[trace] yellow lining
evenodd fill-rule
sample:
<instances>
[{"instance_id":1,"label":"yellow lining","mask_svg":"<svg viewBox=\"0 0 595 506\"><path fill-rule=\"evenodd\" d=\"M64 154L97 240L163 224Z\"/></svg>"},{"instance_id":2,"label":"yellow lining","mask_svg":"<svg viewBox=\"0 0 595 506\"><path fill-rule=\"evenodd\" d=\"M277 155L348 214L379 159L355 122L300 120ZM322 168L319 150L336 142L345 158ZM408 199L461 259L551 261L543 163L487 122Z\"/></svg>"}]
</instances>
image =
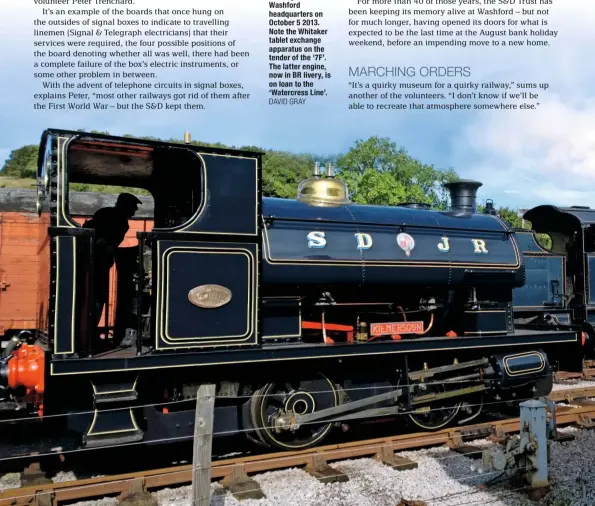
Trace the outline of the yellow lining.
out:
<instances>
[{"instance_id":1,"label":"yellow lining","mask_svg":"<svg viewBox=\"0 0 595 506\"><path fill-rule=\"evenodd\" d=\"M504 330L490 331L472 331L464 332L464 335L474 335L493 334L507 334L509 330L505 329Z\"/></svg>"},{"instance_id":2,"label":"yellow lining","mask_svg":"<svg viewBox=\"0 0 595 506\"><path fill-rule=\"evenodd\" d=\"M278 445L285 448L298 449L308 445L319 441L326 436L333 425L333 422L326 422L326 426L322 432L313 440L308 442L307 445L295 445L283 443L276 438L265 422L265 427L261 427L257 426L256 428L262 430ZM320 374L328 383L333 393L335 405L331 407L335 407L341 404L339 398L337 390L334 384L324 375ZM264 404L267 397L265 392L265 395L261 402L260 411L260 419L265 421L265 415ZM305 393L311 397L313 401L313 406L315 410L314 398L307 391L299 391L295 393ZM321 425L325 425L325 422L321 422Z\"/></svg>"},{"instance_id":3,"label":"yellow lining","mask_svg":"<svg viewBox=\"0 0 595 506\"><path fill-rule=\"evenodd\" d=\"M538 372L542 371L545 367L545 362L542 354L535 352L528 352L515 355L504 357L504 363L505 371L511 376L521 375L533 372ZM530 369L526 369L522 371L516 372L512 372L508 364L508 360L524 357L535 356L539 356L541 365L535 368Z\"/></svg>"},{"instance_id":4,"label":"yellow lining","mask_svg":"<svg viewBox=\"0 0 595 506\"><path fill-rule=\"evenodd\" d=\"M208 187L206 173L206 163L202 155L198 152L185 146L175 146L175 149L187 150L196 156L201 161L200 168L202 172L201 185L201 202L197 210L187 223L179 225L181 228L172 232L181 233L179 232L199 234L217 235L258 236L258 187L259 183L258 172L258 159L244 156L226 155L210 153L202 153L206 156L216 156L230 158L250 160L254 160L255 178L255 192L256 198L254 212L254 232L248 233L195 231L187 230L199 220L207 206ZM59 204L58 216L62 218L66 223L66 225L56 224L62 228L80 228L79 225L70 220L66 211L65 195L69 192L66 191L66 149L76 137L71 136L67 137L58 137L58 161L57 165L58 179L57 191L58 193L57 200ZM169 228L156 228L155 231L171 231ZM130 140L140 146L143 143L134 138ZM109 141L115 145L119 144L117 142Z\"/></svg>"},{"instance_id":5,"label":"yellow lining","mask_svg":"<svg viewBox=\"0 0 595 506\"><path fill-rule=\"evenodd\" d=\"M165 309L165 314L161 321L161 336L163 340L169 344L176 344L177 342L207 339L222 339L231 338L238 339L249 338L251 333L250 322L250 311L253 304L251 300L251 292L252 290L254 269L252 263L252 252L245 249L238 249L223 251L226 248L204 248L198 247L186 248L192 251L170 251L178 249L174 246L167 249L162 255L165 260L165 264L163 267L163 277L168 273L168 283L161 292L161 303L163 307L159 314L163 314L163 309ZM247 300L246 329L244 333L240 335L232 335L193 337L174 337L169 334L168 327L170 320L168 299L170 292L169 273L171 272L170 265L170 257L176 254L218 255L244 255L247 259Z\"/></svg>"},{"instance_id":6,"label":"yellow lining","mask_svg":"<svg viewBox=\"0 0 595 506\"><path fill-rule=\"evenodd\" d=\"M186 349L207 346L211 347L218 346L242 346L253 345L257 343L258 329L258 324L256 316L256 303L258 295L257 270L258 263L256 259L259 254L259 248L255 243L256 257L250 250L243 248L190 246L171 246L162 253L160 250L162 241L158 241L157 248L157 272L159 277L158 284L160 292L156 298L156 308L155 312L156 318L156 349ZM165 288L163 280L167 266L162 260L171 249L178 250L188 250L187 253L206 254L242 254L248 258L248 296L247 313L249 329L246 339L239 340L234 336L212 336L185 338L172 338L166 333L168 314L163 315L163 308L166 304L166 289L169 294L169 284ZM166 343L176 345L176 348L159 346L160 339ZM194 344L179 342L188 340L201 341ZM254 342L242 343L242 341L250 340L253 335ZM224 340L235 337L234 341ZM228 243L232 245L244 243ZM250 323L250 312L252 316Z\"/></svg>"},{"instance_id":7,"label":"yellow lining","mask_svg":"<svg viewBox=\"0 0 595 506\"><path fill-rule=\"evenodd\" d=\"M131 389L123 390L108 391L102 392L98 392L96 387L92 380L91 382L92 388L93 388L94 394L101 395L115 394L120 393L135 392L138 379L138 374L135 380Z\"/></svg>"},{"instance_id":8,"label":"yellow lining","mask_svg":"<svg viewBox=\"0 0 595 506\"><path fill-rule=\"evenodd\" d=\"M54 354L59 355L71 354L75 352L75 333L76 311L76 276L77 272L76 251L76 237L60 236L56 238L56 296L54 308ZM63 239L68 239L72 240L73 256L73 278L72 283L73 287L72 300L71 329L71 346L69 351L58 352L58 314L60 290L60 277L59 266L60 262L59 251L59 244Z\"/></svg>"},{"instance_id":9,"label":"yellow lining","mask_svg":"<svg viewBox=\"0 0 595 506\"><path fill-rule=\"evenodd\" d=\"M258 187L259 183L258 174L258 159L244 156L225 155L209 153L205 153L201 154L195 151L189 150L193 153L201 160L202 182L202 193L201 204L193 216L189 221L181 225L181 228L173 232L181 232L214 235L258 236ZM203 156L216 156L230 158L254 160L255 178L255 193L256 197L254 213L255 215L254 232L248 233L226 232L215 232L197 231L187 230L191 227L200 219L207 205L207 200L208 190L206 162ZM164 231L169 229L159 229Z\"/></svg>"},{"instance_id":10,"label":"yellow lining","mask_svg":"<svg viewBox=\"0 0 595 506\"><path fill-rule=\"evenodd\" d=\"M67 215L65 202L66 188L65 176L66 172L66 150L74 138L72 137L58 137L58 161L57 165L58 179L57 190L59 195L57 199L60 208L58 214L59 218L61 216L66 223L66 225L61 225L58 220L57 226L61 228L81 228L77 224L71 221Z\"/></svg>"},{"instance_id":11,"label":"yellow lining","mask_svg":"<svg viewBox=\"0 0 595 506\"><path fill-rule=\"evenodd\" d=\"M372 267L407 266L408 267L433 267L464 268L495 269L504 267L516 269L520 267L521 263L521 257L515 240L509 239L509 241L512 245L515 253L516 263L512 264L464 263L459 263L439 261L435 262L416 262L396 260L330 260L292 259L273 259L270 250L270 243L268 235L268 228L265 221L263 229L263 239L265 254L265 261L272 265L295 265L299 266L304 264L330 266L360 266L363 264ZM416 228L413 224L411 227Z\"/></svg>"},{"instance_id":12,"label":"yellow lining","mask_svg":"<svg viewBox=\"0 0 595 506\"><path fill-rule=\"evenodd\" d=\"M189 367L214 366L227 365L243 363L247 363L246 359L237 361L216 362L185 364L177 364L161 366L145 367L130 367L119 369L94 370L87 373L91 374L144 370L177 369ZM330 356L326 355L316 356L279 358L258 360L253 358L249 363L260 362L277 362L293 360L310 360L322 358L334 359L336 358L353 357L353 354L344 353ZM438 351L462 350L463 348L435 348L419 350L402 350L375 352L358 355L361 357L380 355L415 353L422 353ZM575 336L575 339L571 340L547 341L549 342L536 341L529 343L510 343L505 346L530 346L542 344L556 344L578 342L578 337ZM77 375L84 373L80 371L63 373L54 373L54 362L50 363L50 374L58 376ZM464 349L473 349L494 348L497 346L491 345L477 345L475 346L469 346ZM267 348L257 350L264 356ZM398 342L394 344L398 347ZM128 365L132 362L128 360Z\"/></svg>"},{"instance_id":13,"label":"yellow lining","mask_svg":"<svg viewBox=\"0 0 595 506\"><path fill-rule=\"evenodd\" d=\"M86 436L96 436L113 434L129 432L138 431L139 429L135 419L134 414L131 407L129 408L129 412L132 424L133 424L133 428L111 431L93 432L96 423L98 412L97 408L94 412L94 416L91 425L88 432L87 432Z\"/></svg>"},{"instance_id":14,"label":"yellow lining","mask_svg":"<svg viewBox=\"0 0 595 506\"><path fill-rule=\"evenodd\" d=\"M66 149L76 137L70 136L58 136L57 162L58 182L57 188L58 218L57 226L61 228L81 228L78 224L71 221L67 215L65 198L67 193L66 188ZM255 233L234 233L191 231L187 231L188 227L192 226L201 216L207 204L207 197L206 163L200 153L186 147L180 147L176 149L187 149L202 161L201 167L204 177L202 181L203 189L200 207L190 221L183 225L181 229L174 231L188 233L218 235L258 236L258 197L255 203ZM254 299L249 296L249 305L252 309L253 315L253 325L255 340L257 342L258 331L255 307L255 301L258 296L258 283L259 275L257 267L258 263L250 251L249 253L253 261ZM209 154L205 153L205 156L221 156L228 158L254 160L256 196L258 194L258 186L259 182L258 173L258 159L244 156ZM76 249L74 249L74 257L73 301L75 300L76 288ZM72 351L59 353L62 354L73 353L75 349L74 321L74 306L73 304L72 339ZM59 279L57 276L56 293L59 293ZM250 345L254 343L236 343L237 346ZM258 246L256 244L256 255L260 254ZM193 346L184 346L180 348L193 348L199 345ZM202 342L199 346L204 346L210 344ZM61 224L62 219L67 225ZM171 229L156 229L166 231ZM72 238L75 242L77 238Z\"/></svg>"}]
</instances>

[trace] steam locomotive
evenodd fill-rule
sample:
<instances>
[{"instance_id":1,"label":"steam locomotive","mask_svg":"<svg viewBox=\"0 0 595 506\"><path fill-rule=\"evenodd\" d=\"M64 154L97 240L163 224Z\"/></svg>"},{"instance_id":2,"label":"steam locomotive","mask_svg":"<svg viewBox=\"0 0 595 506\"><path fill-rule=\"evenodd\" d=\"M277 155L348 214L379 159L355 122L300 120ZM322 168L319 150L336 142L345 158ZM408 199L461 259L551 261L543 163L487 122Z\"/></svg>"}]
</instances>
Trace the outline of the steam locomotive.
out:
<instances>
[{"instance_id":1,"label":"steam locomotive","mask_svg":"<svg viewBox=\"0 0 595 506\"><path fill-rule=\"evenodd\" d=\"M477 214L476 193L481 183L466 180L449 183L452 208L441 212L415 202L392 206L353 205L344 184L333 175L332 167L315 167L312 176L300 184L296 200L261 197L262 153L195 146L186 138L184 144L52 129L42 132L39 155L37 209L44 233L39 243L39 317L34 329L24 329L7 341L0 364L0 412L11 418L48 418L89 448L192 437L196 393L200 384L216 383L214 436L244 434L258 444L290 451L318 445L336 425L396 415L427 431L477 418L487 400L512 401L548 395L552 387L552 371L567 357L571 362L582 356L586 339L593 333L590 295L578 281L591 264L589 255L569 269L568 236L579 252L587 211L570 211L541 206L527 214L540 232L553 223L554 250L546 251L537 243L534 232L515 232L490 210ZM153 230L136 233L136 244L118 251L115 325L103 329L96 326L94 286L95 231L76 220L74 182L142 188L152 194ZM115 332L115 339L101 339L100 331ZM571 301L568 281L574 275Z\"/></svg>"}]
</instances>

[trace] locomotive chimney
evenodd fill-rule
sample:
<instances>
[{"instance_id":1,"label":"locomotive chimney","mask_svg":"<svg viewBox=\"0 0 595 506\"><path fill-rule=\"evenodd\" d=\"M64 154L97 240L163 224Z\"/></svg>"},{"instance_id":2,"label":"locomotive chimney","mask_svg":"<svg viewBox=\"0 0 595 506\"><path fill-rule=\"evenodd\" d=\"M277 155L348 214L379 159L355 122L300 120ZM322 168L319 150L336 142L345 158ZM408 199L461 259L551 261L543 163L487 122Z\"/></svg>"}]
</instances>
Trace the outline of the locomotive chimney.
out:
<instances>
[{"instance_id":1,"label":"locomotive chimney","mask_svg":"<svg viewBox=\"0 0 595 506\"><path fill-rule=\"evenodd\" d=\"M482 183L472 180L459 180L445 184L445 188L450 192L451 204L451 211L456 213L467 214L473 214L477 212L476 199L477 191L480 186L482 186Z\"/></svg>"},{"instance_id":2,"label":"locomotive chimney","mask_svg":"<svg viewBox=\"0 0 595 506\"><path fill-rule=\"evenodd\" d=\"M184 135L184 143L186 144L190 144L191 142L191 135L189 131L186 131Z\"/></svg>"}]
</instances>

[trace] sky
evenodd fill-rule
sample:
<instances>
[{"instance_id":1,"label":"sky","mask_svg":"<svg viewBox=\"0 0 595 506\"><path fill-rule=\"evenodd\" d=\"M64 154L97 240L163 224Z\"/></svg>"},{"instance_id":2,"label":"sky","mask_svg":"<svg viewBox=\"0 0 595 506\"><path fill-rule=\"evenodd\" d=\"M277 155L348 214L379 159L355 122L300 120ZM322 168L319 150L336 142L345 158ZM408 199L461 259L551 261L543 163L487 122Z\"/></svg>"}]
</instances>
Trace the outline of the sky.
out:
<instances>
[{"instance_id":1,"label":"sky","mask_svg":"<svg viewBox=\"0 0 595 506\"><path fill-rule=\"evenodd\" d=\"M326 63L333 77L326 81L327 96L322 99L310 98L305 106L273 106L268 104L268 1L237 2L230 0L202 0L200 8L223 9L238 50L251 52L237 69L158 70L160 81L238 81L251 96L250 100L209 102L205 111L33 111L33 95L44 90L33 76L33 23L34 18L43 18L40 5L28 2L3 2L0 8L0 32L8 43L0 45L0 60L3 64L3 78L0 82L0 164L14 148L38 142L44 128L107 130L114 135L127 134L181 139L188 129L194 140L329 155L345 152L357 141L374 135L390 138L420 161L441 168L454 168L461 177L482 181L479 199L492 198L497 206L526 208L545 203L560 205L595 205L595 70L591 54L595 35L590 22L595 14L595 3L591 0L553 0L546 28L559 31L549 48L485 47L471 49L458 47L358 48L348 45L348 8L359 8L356 1L302 0L301 9L323 11L322 25L330 31L324 42ZM348 68L362 65L470 67L471 77L443 79L446 84L486 81L548 83L548 90L540 90L537 110L495 111L360 111L348 110ZM168 0L168 9L197 8L193 0ZM158 0L137 0L133 8L150 9L165 5ZM408 19L402 15L394 19Z\"/></svg>"}]
</instances>

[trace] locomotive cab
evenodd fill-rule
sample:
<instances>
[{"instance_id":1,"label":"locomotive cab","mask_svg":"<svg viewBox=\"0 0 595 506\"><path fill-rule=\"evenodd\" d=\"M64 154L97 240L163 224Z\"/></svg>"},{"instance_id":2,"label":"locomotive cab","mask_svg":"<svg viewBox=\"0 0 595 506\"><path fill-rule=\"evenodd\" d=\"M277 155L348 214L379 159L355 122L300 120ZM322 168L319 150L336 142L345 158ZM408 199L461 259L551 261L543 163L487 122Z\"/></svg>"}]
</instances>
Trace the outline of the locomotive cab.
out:
<instances>
[{"instance_id":1,"label":"locomotive cab","mask_svg":"<svg viewBox=\"0 0 595 506\"><path fill-rule=\"evenodd\" d=\"M532 224L532 231L520 230L516 232L526 264L527 281L523 287L516 288L514 293L515 317L518 321L581 326L583 333L583 340L589 342L586 351L592 355L595 342L595 210L585 206L559 207L548 205L542 205L527 211L523 217ZM545 249L538 241L537 234L547 234L551 240L551 248Z\"/></svg>"},{"instance_id":2,"label":"locomotive cab","mask_svg":"<svg viewBox=\"0 0 595 506\"><path fill-rule=\"evenodd\" d=\"M247 176L243 166L239 176L224 171L228 158L220 154L212 155L207 148L199 150L186 144L175 145L62 131L47 131L42 140L38 177L39 185L38 209L42 213L44 200L49 201L52 274L51 286L58 286L48 317L47 333L56 359L143 354L160 347L183 348L195 343L187 334L188 329L176 328L187 324L177 308L181 305L168 306L170 293L167 285L169 276L179 276L179 270L192 268L188 261L204 250L203 258L214 258L205 252L211 248L194 248L195 243L183 240L195 237L197 233L228 238L247 232L257 236L255 217L258 200L255 190L248 199L241 195L237 185L251 184L256 191L256 167L259 154L242 158L252 165L252 173ZM143 190L153 198L152 216L145 216L153 226L137 234L136 245L118 249L116 257L117 282L116 331L115 345L106 347L97 337L95 297L98 280L94 264L98 261L94 228L83 228L71 215L71 198L74 183L89 185L105 185ZM156 333L152 328L160 314L155 319L155 305L166 306L165 312L172 316L163 332L158 331L157 343L149 339ZM228 206L251 211L253 218L238 219L235 225L225 217ZM127 351L118 346L125 334L135 337L135 346ZM249 259L243 267L254 266L254 252L243 254L220 257ZM206 188L208 177L217 187L217 199L209 199ZM164 260L173 267L158 271ZM241 304L242 295L236 294L236 304ZM168 257L155 258L155 251ZM105 314L106 323L109 328L109 317ZM207 227L198 228L199 222Z\"/></svg>"}]
</instances>

